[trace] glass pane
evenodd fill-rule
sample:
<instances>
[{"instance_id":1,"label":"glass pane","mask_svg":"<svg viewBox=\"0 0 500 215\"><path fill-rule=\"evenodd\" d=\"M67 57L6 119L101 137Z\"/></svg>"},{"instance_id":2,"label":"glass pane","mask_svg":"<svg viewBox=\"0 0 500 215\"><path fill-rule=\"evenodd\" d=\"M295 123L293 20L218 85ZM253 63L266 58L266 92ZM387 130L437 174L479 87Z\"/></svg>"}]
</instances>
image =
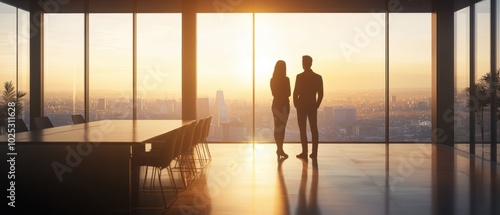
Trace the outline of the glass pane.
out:
<instances>
[{"instance_id":1,"label":"glass pane","mask_svg":"<svg viewBox=\"0 0 500 215\"><path fill-rule=\"evenodd\" d=\"M390 142L431 142L431 85L432 61L431 14L394 13L390 15L390 42L389 47L390 61L390 87L389 91L390 99L390 114L389 119L390 133Z\"/></svg>"},{"instance_id":2,"label":"glass pane","mask_svg":"<svg viewBox=\"0 0 500 215\"><path fill-rule=\"evenodd\" d=\"M475 78L477 89L473 95L473 99L478 102L474 109L476 117L476 155L481 156L486 159L490 160L490 143L489 145L491 128L491 108L489 104L489 85L490 81L486 78L490 75L490 0L485 0L480 2L476 3L475 18L475 29L476 37L474 42L476 47L475 54Z\"/></svg>"},{"instance_id":3,"label":"glass pane","mask_svg":"<svg viewBox=\"0 0 500 215\"><path fill-rule=\"evenodd\" d=\"M3 96L5 90L4 85L7 82L12 82L14 88L17 84L16 77L16 69L17 71L16 61L16 8L10 6L2 3L0 3L0 69L0 92ZM3 120L4 119L0 119L0 134L3 134L5 131ZM1 118L7 117L3 115L6 114L6 110L2 110ZM3 106L4 103L3 98L0 104Z\"/></svg>"},{"instance_id":4,"label":"glass pane","mask_svg":"<svg viewBox=\"0 0 500 215\"><path fill-rule=\"evenodd\" d=\"M137 14L137 91L138 95L136 107L137 107L138 119L181 119L182 109L181 111L182 55L181 48L182 42L181 14Z\"/></svg>"},{"instance_id":5,"label":"glass pane","mask_svg":"<svg viewBox=\"0 0 500 215\"><path fill-rule=\"evenodd\" d=\"M72 124L71 115L76 114L84 115L84 22L84 14L44 14L44 111L44 115L49 117L55 126Z\"/></svg>"},{"instance_id":6,"label":"glass pane","mask_svg":"<svg viewBox=\"0 0 500 215\"><path fill-rule=\"evenodd\" d=\"M470 24L469 15L470 15L469 8L465 8L455 13L455 102L454 106L455 110L455 133L454 131L455 139L455 148L464 151L469 152L470 132L469 101L469 92L470 70Z\"/></svg>"},{"instance_id":7,"label":"glass pane","mask_svg":"<svg viewBox=\"0 0 500 215\"><path fill-rule=\"evenodd\" d=\"M5 4L0 2L0 62L1 68L0 72L2 92L4 91L4 86L3 88L5 82L12 81L15 86L16 84L16 68L17 70L16 61L16 21L17 23L16 14L16 8Z\"/></svg>"},{"instance_id":8,"label":"glass pane","mask_svg":"<svg viewBox=\"0 0 500 215\"><path fill-rule=\"evenodd\" d=\"M350 14L336 13L334 14L256 14L255 50L256 60L255 88L256 94L255 114L256 118L256 141L274 142L273 133L273 116L271 110L272 97L270 87L270 82L275 64L279 60L285 61L292 92L294 87L296 75L303 72L301 56L310 55L313 59L312 70L322 76L324 87L324 99L318 110L318 116L319 138L320 142L378 142L385 141L385 45L385 15L377 13ZM295 108L290 96L291 110L286 128L285 141L296 142L300 141Z\"/></svg>"},{"instance_id":9,"label":"glass pane","mask_svg":"<svg viewBox=\"0 0 500 215\"><path fill-rule=\"evenodd\" d=\"M198 14L197 21L197 59L198 81L198 115L213 115L211 131L209 137L209 141L221 141L225 142L232 141L236 142L243 141L251 141L253 132L252 69L252 15L240 13L238 14L224 14Z\"/></svg>"},{"instance_id":10,"label":"glass pane","mask_svg":"<svg viewBox=\"0 0 500 215\"><path fill-rule=\"evenodd\" d=\"M132 119L132 100L133 54L133 31L132 14L90 14L90 30L89 35L90 55L89 59L90 91L90 121L105 119Z\"/></svg>"},{"instance_id":11,"label":"glass pane","mask_svg":"<svg viewBox=\"0 0 500 215\"><path fill-rule=\"evenodd\" d=\"M17 64L18 68L18 80L17 86L18 90L27 93L20 101L23 105L24 109L21 114L20 118L22 118L29 129L30 123L30 37L30 13L26 11L18 9L18 60Z\"/></svg>"}]
</instances>

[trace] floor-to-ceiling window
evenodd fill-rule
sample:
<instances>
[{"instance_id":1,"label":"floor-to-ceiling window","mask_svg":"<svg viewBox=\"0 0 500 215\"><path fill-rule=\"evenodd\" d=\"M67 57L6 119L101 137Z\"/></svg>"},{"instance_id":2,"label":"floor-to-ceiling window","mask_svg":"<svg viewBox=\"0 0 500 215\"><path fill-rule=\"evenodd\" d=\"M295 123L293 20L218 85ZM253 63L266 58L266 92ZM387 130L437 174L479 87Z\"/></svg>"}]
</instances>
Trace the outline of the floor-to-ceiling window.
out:
<instances>
[{"instance_id":1,"label":"floor-to-ceiling window","mask_svg":"<svg viewBox=\"0 0 500 215\"><path fill-rule=\"evenodd\" d=\"M1 68L0 71L0 76L1 92L4 93L4 84L7 82L12 82L14 86L17 84L17 64L16 60L17 50L17 37L16 33L17 21L16 15L17 8L1 3L0 6L0 61Z\"/></svg>"},{"instance_id":2,"label":"floor-to-ceiling window","mask_svg":"<svg viewBox=\"0 0 500 215\"><path fill-rule=\"evenodd\" d=\"M90 102L89 106L90 110L90 121L105 119L133 119L133 109L133 23L132 14L123 13L125 14L90 14L89 23L89 44L90 48L89 59L89 64Z\"/></svg>"},{"instance_id":3,"label":"floor-to-ceiling window","mask_svg":"<svg viewBox=\"0 0 500 215\"><path fill-rule=\"evenodd\" d=\"M470 19L469 20L470 13L468 7L454 13L455 25L455 100L455 126L455 148L464 151L469 152L470 129L469 112L470 108L469 97L470 67L470 25L469 27Z\"/></svg>"},{"instance_id":4,"label":"floor-to-ceiling window","mask_svg":"<svg viewBox=\"0 0 500 215\"><path fill-rule=\"evenodd\" d=\"M252 56L252 14L245 13L237 14L198 14L197 21L197 72L198 92L197 108L199 117L213 115L212 124L209 140L214 141L251 141L253 133L253 79Z\"/></svg>"},{"instance_id":5,"label":"floor-to-ceiling window","mask_svg":"<svg viewBox=\"0 0 500 215\"><path fill-rule=\"evenodd\" d=\"M407 145L394 144L389 146L389 154L392 159L387 161L389 166L388 170L390 198L399 199L423 205L431 204L430 192L413 187L423 178L430 178L431 174L426 169L431 169L430 155L431 157L431 145L425 143L430 143L431 123L431 90L432 56L431 15L427 13L390 13L389 18L389 96L389 142L395 143L406 142L414 142L410 151ZM400 213L395 206L391 204L388 209L389 213ZM421 214L430 214L432 211L420 211ZM403 171L402 165L409 169Z\"/></svg>"},{"instance_id":6,"label":"floor-to-ceiling window","mask_svg":"<svg viewBox=\"0 0 500 215\"><path fill-rule=\"evenodd\" d=\"M273 142L273 124L269 83L276 60L286 61L292 92L296 76L301 70L301 55L310 55L313 59L313 70L323 76L325 94L323 102L318 112L321 142L385 142L385 126L390 126L390 142L430 142L430 52L430 34L421 33L430 30L430 14L393 14L391 35L385 35L385 13L283 14L243 13L199 14L197 22L198 119L210 115L214 117L209 139L213 141L232 142L244 142L254 140L260 142ZM56 23L50 21L52 17L73 15L84 19L83 14L57 14L46 15L45 60L45 85L67 84L67 91L72 93L71 108L62 107L50 99L58 99L50 87L45 88L45 111L48 116L50 111L67 117L57 125L69 124L69 114L83 112L83 101L78 98L83 95L83 77L74 73L69 77L70 68L64 68L67 64L57 64L61 59L53 59L67 41L89 41L89 66L90 120L111 119L132 119L133 107L137 110L137 119L177 119L181 117L181 14L137 14L137 33L134 37L133 27L133 15L128 13L104 14L91 12L89 20L89 38L84 38L85 34L80 32L78 37L62 36L73 28L83 31L82 21L57 33L53 33ZM285 141L296 142L299 138L295 109L292 104ZM83 42L79 42L68 50L82 50L63 56L79 62L71 63L73 67L84 64ZM385 100L386 45L390 46L390 100ZM137 43L136 55L137 69L136 89L137 96L133 105L134 75L134 38ZM391 108L389 125L385 121L385 108L388 102ZM66 71L64 79L58 79L58 73L52 67ZM387 36L391 37L391 44L384 43ZM418 24L411 27L404 24L409 22ZM291 19L300 21L291 23Z\"/></svg>"},{"instance_id":7,"label":"floor-to-ceiling window","mask_svg":"<svg viewBox=\"0 0 500 215\"><path fill-rule=\"evenodd\" d=\"M490 66L491 58L490 53L491 49L490 40L491 35L490 32L490 0L484 0L475 4L475 10L473 15L475 20L475 29L470 29L475 31L475 41L470 41L475 43L475 59L470 59L475 61L475 79L476 89L472 96L473 96L477 104L473 109L475 111L476 123L476 136L475 140L476 155L488 159L490 158L490 145L489 143L491 135L491 108L489 100L490 78Z\"/></svg>"},{"instance_id":8,"label":"floor-to-ceiling window","mask_svg":"<svg viewBox=\"0 0 500 215\"><path fill-rule=\"evenodd\" d=\"M324 83L324 99L318 111L319 138L323 142L377 142L384 141L384 112L385 104L384 100L385 48L385 19L384 14L374 13L333 13L331 14L256 14L255 25L255 51L256 61L255 65L256 79L255 87L256 93L255 113L256 117L256 141L275 141L272 134L273 128L273 121L271 109L272 98L269 83L275 64L277 60L285 60L287 67L287 74L290 79L291 89L293 94L296 75L303 72L301 61L303 55L310 55L313 59L312 70L321 75ZM285 140L295 142L299 140L299 134L296 116L296 112L291 98L291 110L287 127Z\"/></svg>"},{"instance_id":9,"label":"floor-to-ceiling window","mask_svg":"<svg viewBox=\"0 0 500 215\"><path fill-rule=\"evenodd\" d=\"M44 14L44 50L44 70L44 115L50 118L53 124L56 126L72 124L71 115L76 114L84 115L84 69L84 35L84 14Z\"/></svg>"},{"instance_id":10,"label":"floor-to-ceiling window","mask_svg":"<svg viewBox=\"0 0 500 215\"><path fill-rule=\"evenodd\" d=\"M385 15L377 13L345 14L266 14L256 13L255 18L255 81L254 85L255 95L255 135L254 140L258 142L273 142L273 121L271 109L272 97L269 84L276 61L285 60L287 67L287 74L290 79L292 93L296 75L302 72L301 59L302 55L310 55L313 59L313 70L323 76L325 92L323 103L318 111L321 142L385 142ZM407 142L423 142L430 141L430 89L431 55L430 14L396 14L392 23L395 28L391 32L390 78L391 131L390 141ZM248 15L248 23L232 30L232 34L221 31L223 24L211 27L208 31L208 16L220 23L227 23L227 19L245 15L241 14L198 14L198 69L199 73L198 88L198 114L207 109L200 107L209 105L213 115L223 116L224 120L239 119L234 122L242 122L240 114L247 115L246 111L236 113L233 105L223 104L213 94L221 96L227 94L227 90L213 88L219 93L207 92L206 74L210 74L212 83L225 87L221 82L228 81L239 84L242 91L248 84L248 91L240 96L240 100L246 99L251 102L252 90L251 54L226 57L217 53L238 53L237 46L231 44L232 40L226 40L224 45L220 45L219 38L226 38L237 32L244 35L239 37L239 46L246 44L250 52L252 42L251 15ZM231 58L241 59L246 57L249 64L246 74L247 82L240 82L235 78L212 71L221 69L210 68L219 61L226 61L225 67L233 64ZM295 109L292 105L286 132L286 141L296 142L299 138ZM222 129L219 121L215 130L223 141L224 132L232 131ZM207 56L221 56L216 61L206 62ZM246 141L241 138L225 139L229 141ZM244 121L245 126L250 126L252 121ZM251 103L247 107L239 110L251 110ZM418 24L410 27L409 22ZM288 20L299 20L292 23Z\"/></svg>"},{"instance_id":11,"label":"floor-to-ceiling window","mask_svg":"<svg viewBox=\"0 0 500 215\"><path fill-rule=\"evenodd\" d=\"M390 13L389 18L389 102L390 107L389 120L389 142L427 142L431 141L430 137L431 129L431 90L432 50L431 27L431 15L424 13L420 14L406 13Z\"/></svg>"},{"instance_id":12,"label":"floor-to-ceiling window","mask_svg":"<svg viewBox=\"0 0 500 215\"><path fill-rule=\"evenodd\" d=\"M177 13L167 14L153 14L139 13L137 16L137 96L136 104L137 112L137 119L181 119L181 68L182 57L181 46L181 15Z\"/></svg>"},{"instance_id":13,"label":"floor-to-ceiling window","mask_svg":"<svg viewBox=\"0 0 500 215\"><path fill-rule=\"evenodd\" d=\"M29 64L29 43L30 37L29 12L13 7L3 3L0 3L0 88L0 93L5 93L5 83L13 83L8 87L14 92L25 93L25 96L19 99L13 98L20 104L22 104L23 110L18 109L16 109L16 113L17 117L23 119L29 128L30 121L29 118L29 110L30 106L29 99ZM0 126L0 133L5 131ZM4 106L3 101L0 101L0 104Z\"/></svg>"},{"instance_id":14,"label":"floor-to-ceiling window","mask_svg":"<svg viewBox=\"0 0 500 215\"><path fill-rule=\"evenodd\" d=\"M137 78L136 82L137 96L136 103L137 119L181 119L181 18L180 14L168 14L137 14ZM90 120L109 119L132 119L133 83L133 23L131 14L90 14L89 35L90 57L89 61L90 105ZM71 124L71 114L84 114L84 77L85 53L84 43L85 39L84 14L60 14L48 13L44 17L44 114L49 117L55 126Z\"/></svg>"}]
</instances>

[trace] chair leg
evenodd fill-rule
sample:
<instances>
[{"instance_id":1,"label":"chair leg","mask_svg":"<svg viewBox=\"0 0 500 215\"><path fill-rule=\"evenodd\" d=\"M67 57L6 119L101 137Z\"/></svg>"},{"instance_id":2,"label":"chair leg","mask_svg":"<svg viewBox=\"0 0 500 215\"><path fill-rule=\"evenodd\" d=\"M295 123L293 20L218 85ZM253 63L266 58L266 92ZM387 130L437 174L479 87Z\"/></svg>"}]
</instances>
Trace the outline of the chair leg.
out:
<instances>
[{"instance_id":1,"label":"chair leg","mask_svg":"<svg viewBox=\"0 0 500 215\"><path fill-rule=\"evenodd\" d=\"M210 162L212 159L211 153L209 148L208 145L207 141L205 139L204 144L204 145L207 151L208 155L208 161Z\"/></svg>"},{"instance_id":2,"label":"chair leg","mask_svg":"<svg viewBox=\"0 0 500 215\"><path fill-rule=\"evenodd\" d=\"M144 185L146 185L147 175L149 167L147 166L146 165L146 170L144 176L143 184L143 188L147 187Z\"/></svg>"},{"instance_id":3,"label":"chair leg","mask_svg":"<svg viewBox=\"0 0 500 215\"><path fill-rule=\"evenodd\" d=\"M156 168L153 168L152 172L153 170L152 175L150 181L150 188L154 188L155 186L156 170L157 172Z\"/></svg>"},{"instance_id":4,"label":"chair leg","mask_svg":"<svg viewBox=\"0 0 500 215\"><path fill-rule=\"evenodd\" d=\"M187 182L184 176L184 172L183 167L184 163L183 160L184 155L180 155L179 160L180 158L179 167L179 172L180 172L184 187L183 188L184 191L187 187Z\"/></svg>"},{"instance_id":5,"label":"chair leg","mask_svg":"<svg viewBox=\"0 0 500 215\"><path fill-rule=\"evenodd\" d=\"M196 144L194 148L196 149L196 152L197 154L200 167L200 171L203 167L204 169L205 164L204 160L205 160L204 154L202 153L200 148L199 145L200 144Z\"/></svg>"},{"instance_id":6,"label":"chair leg","mask_svg":"<svg viewBox=\"0 0 500 215\"><path fill-rule=\"evenodd\" d=\"M170 166L168 166L167 169L169 172L170 181L176 196L177 198L179 195L178 188L177 188L173 174L172 169L171 170Z\"/></svg>"},{"instance_id":7,"label":"chair leg","mask_svg":"<svg viewBox=\"0 0 500 215\"><path fill-rule=\"evenodd\" d=\"M161 170L156 171L158 172L158 176L160 188L162 196L162 198L165 209L169 209L168 208L164 194L163 185L162 187L161 178Z\"/></svg>"}]
</instances>

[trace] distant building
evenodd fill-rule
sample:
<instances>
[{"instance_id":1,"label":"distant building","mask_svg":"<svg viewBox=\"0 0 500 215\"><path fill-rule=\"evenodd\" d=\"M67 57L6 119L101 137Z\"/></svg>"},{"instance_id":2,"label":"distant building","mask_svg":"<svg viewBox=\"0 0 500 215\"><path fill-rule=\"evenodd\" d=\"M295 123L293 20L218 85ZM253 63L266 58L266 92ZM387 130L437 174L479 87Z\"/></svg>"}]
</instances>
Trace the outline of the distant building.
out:
<instances>
[{"instance_id":1,"label":"distant building","mask_svg":"<svg viewBox=\"0 0 500 215\"><path fill-rule=\"evenodd\" d=\"M417 109L425 109L429 108L429 103L426 101L418 101L416 105Z\"/></svg>"},{"instance_id":2,"label":"distant building","mask_svg":"<svg viewBox=\"0 0 500 215\"><path fill-rule=\"evenodd\" d=\"M244 140L247 133L246 129L244 125L239 118L232 118L231 121L222 123L222 132L223 136L222 140L225 141L239 141Z\"/></svg>"},{"instance_id":3,"label":"distant building","mask_svg":"<svg viewBox=\"0 0 500 215\"><path fill-rule=\"evenodd\" d=\"M392 103L392 104L396 104L397 100L397 99L396 95L392 95L392 101L391 99Z\"/></svg>"},{"instance_id":4,"label":"distant building","mask_svg":"<svg viewBox=\"0 0 500 215\"><path fill-rule=\"evenodd\" d=\"M356 109L351 107L349 108L339 107L335 107L333 110L333 123L335 127L340 127L344 128L353 126L356 120Z\"/></svg>"},{"instance_id":5,"label":"distant building","mask_svg":"<svg viewBox=\"0 0 500 215\"><path fill-rule=\"evenodd\" d=\"M334 120L334 108L332 107L327 106L326 108L325 106L323 110L324 114L324 122L327 127L329 127L333 126Z\"/></svg>"},{"instance_id":6,"label":"distant building","mask_svg":"<svg viewBox=\"0 0 500 215\"><path fill-rule=\"evenodd\" d=\"M107 102L106 98L99 98L98 100L97 109L100 110L107 110Z\"/></svg>"},{"instance_id":7,"label":"distant building","mask_svg":"<svg viewBox=\"0 0 500 215\"><path fill-rule=\"evenodd\" d=\"M174 112L176 108L176 100L174 99L168 99L165 101L166 105L166 112L169 113L174 113Z\"/></svg>"},{"instance_id":8,"label":"distant building","mask_svg":"<svg viewBox=\"0 0 500 215\"><path fill-rule=\"evenodd\" d=\"M174 113L175 110L177 109L176 104L176 100L174 99L158 99L157 101L156 99L155 105L157 106L158 114L166 115Z\"/></svg>"},{"instance_id":9,"label":"distant building","mask_svg":"<svg viewBox=\"0 0 500 215\"><path fill-rule=\"evenodd\" d=\"M206 98L198 98L197 101L197 118L199 119L207 117L210 115L209 99L208 97Z\"/></svg>"},{"instance_id":10,"label":"distant building","mask_svg":"<svg viewBox=\"0 0 500 215\"><path fill-rule=\"evenodd\" d=\"M136 104L137 110L138 111L143 111L144 109L144 100L141 98L137 98Z\"/></svg>"},{"instance_id":11,"label":"distant building","mask_svg":"<svg viewBox=\"0 0 500 215\"><path fill-rule=\"evenodd\" d=\"M222 123L224 123L228 122L228 115L225 103L224 94L222 90L217 90L216 93L216 98L214 106L214 111L212 120L215 126L215 138L218 139L224 138L222 136Z\"/></svg>"}]
</instances>

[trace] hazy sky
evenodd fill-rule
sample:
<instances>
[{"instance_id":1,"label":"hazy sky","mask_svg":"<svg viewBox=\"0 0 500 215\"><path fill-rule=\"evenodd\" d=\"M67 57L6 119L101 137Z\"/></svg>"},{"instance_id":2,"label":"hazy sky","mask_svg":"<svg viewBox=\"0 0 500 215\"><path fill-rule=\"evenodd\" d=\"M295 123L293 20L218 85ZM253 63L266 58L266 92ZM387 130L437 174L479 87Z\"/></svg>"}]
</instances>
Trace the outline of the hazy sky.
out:
<instances>
[{"instance_id":1,"label":"hazy sky","mask_svg":"<svg viewBox=\"0 0 500 215\"><path fill-rule=\"evenodd\" d=\"M384 88L385 68L385 31L383 14L354 14L255 14L255 83L258 97L270 95L269 82L276 61L281 59L287 63L287 73L291 80L292 88L297 74L302 72L301 57L306 54L313 57L313 70L323 76L326 91L335 92L349 90L368 90ZM209 92L213 92L218 88L237 98L237 89L246 90L245 95L251 97L252 75L252 14L198 14L198 62L199 80L211 80L199 82L199 89L205 89ZM391 88L430 88L431 54L430 14L391 14L391 41Z\"/></svg>"}]
</instances>

